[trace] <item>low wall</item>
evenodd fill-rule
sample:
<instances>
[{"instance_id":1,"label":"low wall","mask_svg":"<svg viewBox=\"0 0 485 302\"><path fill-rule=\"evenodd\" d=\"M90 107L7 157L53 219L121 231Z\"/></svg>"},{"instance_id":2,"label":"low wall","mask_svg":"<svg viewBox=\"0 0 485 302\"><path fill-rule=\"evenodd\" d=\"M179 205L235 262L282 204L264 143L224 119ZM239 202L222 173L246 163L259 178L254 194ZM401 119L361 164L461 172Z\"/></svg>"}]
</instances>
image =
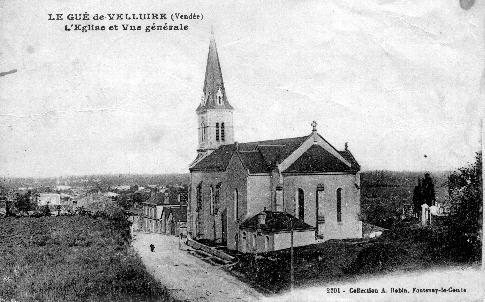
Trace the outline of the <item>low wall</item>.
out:
<instances>
[{"instance_id":1,"label":"low wall","mask_svg":"<svg viewBox=\"0 0 485 302\"><path fill-rule=\"evenodd\" d=\"M195 249L200 250L224 260L229 261L233 261L236 259L235 258L213 247L210 247L193 240L188 238L187 241L187 245Z\"/></svg>"}]
</instances>

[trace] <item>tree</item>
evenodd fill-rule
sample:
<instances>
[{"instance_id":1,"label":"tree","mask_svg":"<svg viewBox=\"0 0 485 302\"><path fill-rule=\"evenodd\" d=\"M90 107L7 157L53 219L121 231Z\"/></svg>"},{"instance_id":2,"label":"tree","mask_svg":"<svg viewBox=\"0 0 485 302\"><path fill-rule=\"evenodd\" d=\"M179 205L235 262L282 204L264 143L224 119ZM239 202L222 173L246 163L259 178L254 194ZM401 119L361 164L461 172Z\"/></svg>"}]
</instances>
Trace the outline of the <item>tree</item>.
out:
<instances>
[{"instance_id":1,"label":"tree","mask_svg":"<svg viewBox=\"0 0 485 302\"><path fill-rule=\"evenodd\" d=\"M421 214L421 205L423 204L422 183L421 178L418 178L418 185L414 187L412 202L413 200L413 206L414 214L419 218Z\"/></svg>"},{"instance_id":2,"label":"tree","mask_svg":"<svg viewBox=\"0 0 485 302\"><path fill-rule=\"evenodd\" d=\"M127 196L128 195L124 193L120 195L117 200L119 206L126 210L127 210L133 207L134 202L133 201L135 198L141 196L138 194L133 194L133 200Z\"/></svg>"},{"instance_id":3,"label":"tree","mask_svg":"<svg viewBox=\"0 0 485 302\"><path fill-rule=\"evenodd\" d=\"M16 198L15 207L21 212L26 212L32 209L31 201L31 197L32 195L31 191L26 192L28 193L22 194L18 194Z\"/></svg>"},{"instance_id":4,"label":"tree","mask_svg":"<svg viewBox=\"0 0 485 302\"><path fill-rule=\"evenodd\" d=\"M421 206L424 204L431 206L435 205L435 201L436 199L435 194L435 190L433 180L428 172L424 174L424 179L418 178L418 185L414 187L413 196L413 206L415 215L419 218L421 214Z\"/></svg>"},{"instance_id":5,"label":"tree","mask_svg":"<svg viewBox=\"0 0 485 302\"><path fill-rule=\"evenodd\" d=\"M48 205L45 205L41 207L40 210L42 214L42 215L46 216L50 216L51 214L50 209Z\"/></svg>"},{"instance_id":6,"label":"tree","mask_svg":"<svg viewBox=\"0 0 485 302\"><path fill-rule=\"evenodd\" d=\"M481 239L480 232L482 225L483 206L482 201L483 194L482 189L482 160L481 153L476 153L475 162L452 173L449 177L449 192L451 205L451 209L449 219L447 223L450 230L450 236L451 246L462 260L478 260L480 256L481 246Z\"/></svg>"},{"instance_id":7,"label":"tree","mask_svg":"<svg viewBox=\"0 0 485 302\"><path fill-rule=\"evenodd\" d=\"M435 193L434 184L432 179L429 173L425 173L425 176L422 182L422 200L424 204L425 202L428 206L432 206L435 205Z\"/></svg>"}]
</instances>

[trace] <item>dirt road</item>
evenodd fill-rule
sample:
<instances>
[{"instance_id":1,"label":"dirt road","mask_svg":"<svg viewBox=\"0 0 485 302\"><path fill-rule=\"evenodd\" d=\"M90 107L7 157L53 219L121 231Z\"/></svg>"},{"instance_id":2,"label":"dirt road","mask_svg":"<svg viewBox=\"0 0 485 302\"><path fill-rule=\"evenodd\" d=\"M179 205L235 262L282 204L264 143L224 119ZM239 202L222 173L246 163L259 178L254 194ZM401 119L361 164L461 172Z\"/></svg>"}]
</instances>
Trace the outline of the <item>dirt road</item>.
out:
<instances>
[{"instance_id":1,"label":"dirt road","mask_svg":"<svg viewBox=\"0 0 485 302\"><path fill-rule=\"evenodd\" d=\"M169 289L171 293L176 299L194 301L256 301L262 298L262 295L220 268L213 266L190 254L185 251L179 249L177 237L157 234L147 234L139 232L134 235L133 245L141 257L148 270L164 285ZM155 252L150 252L149 244L155 244Z\"/></svg>"}]
</instances>

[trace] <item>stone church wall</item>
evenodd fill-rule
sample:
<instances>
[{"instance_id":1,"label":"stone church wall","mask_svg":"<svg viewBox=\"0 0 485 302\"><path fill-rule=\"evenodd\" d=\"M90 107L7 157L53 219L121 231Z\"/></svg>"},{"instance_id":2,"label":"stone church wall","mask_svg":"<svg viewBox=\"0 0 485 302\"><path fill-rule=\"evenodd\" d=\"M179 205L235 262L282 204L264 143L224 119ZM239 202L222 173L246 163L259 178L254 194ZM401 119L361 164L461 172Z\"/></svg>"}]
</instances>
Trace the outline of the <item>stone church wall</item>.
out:
<instances>
[{"instance_id":1,"label":"stone church wall","mask_svg":"<svg viewBox=\"0 0 485 302\"><path fill-rule=\"evenodd\" d=\"M228 233L227 248L237 251L239 239L239 224L243 222L247 217L247 195L248 191L247 182L247 171L242 164L238 156L234 153L227 169L227 181L224 189L226 202L227 202L227 221ZM237 189L238 203L238 212L236 218L235 207L235 192Z\"/></svg>"},{"instance_id":2,"label":"stone church wall","mask_svg":"<svg viewBox=\"0 0 485 302\"><path fill-rule=\"evenodd\" d=\"M224 185L222 185L220 194L219 207L217 214L211 216L210 209L210 186L212 185L215 190L217 184L226 182L226 172L191 172L190 203L188 213L188 232L190 232L193 237L204 239L217 240L222 240L222 214L226 207L224 195ZM202 182L202 209L197 213L197 186Z\"/></svg>"},{"instance_id":3,"label":"stone church wall","mask_svg":"<svg viewBox=\"0 0 485 302\"><path fill-rule=\"evenodd\" d=\"M324 186L323 194L325 223L318 226L323 229L324 239L358 238L362 236L361 229L361 224L359 220L360 208L360 189L358 189L360 182L360 173L355 174L330 174L308 175L285 175L283 180L284 184L284 206L287 212L298 217L297 208L296 192L300 187L304 192L305 207L304 214L304 221L312 226L316 226L317 222L316 212L317 200L317 186L322 185ZM337 223L337 189L342 188L342 204L341 213L342 221Z\"/></svg>"}]
</instances>

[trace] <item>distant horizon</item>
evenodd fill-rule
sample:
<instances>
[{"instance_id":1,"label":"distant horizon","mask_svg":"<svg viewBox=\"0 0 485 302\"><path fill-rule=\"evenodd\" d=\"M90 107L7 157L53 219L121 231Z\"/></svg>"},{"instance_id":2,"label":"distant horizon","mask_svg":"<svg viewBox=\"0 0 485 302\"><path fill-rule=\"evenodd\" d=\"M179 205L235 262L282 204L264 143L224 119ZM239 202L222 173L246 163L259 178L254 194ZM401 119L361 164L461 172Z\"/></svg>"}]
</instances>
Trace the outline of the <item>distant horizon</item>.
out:
<instances>
[{"instance_id":1,"label":"distant horizon","mask_svg":"<svg viewBox=\"0 0 485 302\"><path fill-rule=\"evenodd\" d=\"M89 174L80 174L78 175L74 174L68 175L36 177L30 176L0 176L1 179L46 179L67 178L71 177L80 178L85 177L108 176L110 177L119 175L120 176L148 176L183 175L190 175L190 171L177 173L178 172L156 173L111 173ZM445 170L399 170L377 169L367 169L359 171L360 173L373 172L380 172L403 173L423 173L423 174L428 172L432 174L435 173L451 173L458 170L461 166L455 169Z\"/></svg>"}]
</instances>

